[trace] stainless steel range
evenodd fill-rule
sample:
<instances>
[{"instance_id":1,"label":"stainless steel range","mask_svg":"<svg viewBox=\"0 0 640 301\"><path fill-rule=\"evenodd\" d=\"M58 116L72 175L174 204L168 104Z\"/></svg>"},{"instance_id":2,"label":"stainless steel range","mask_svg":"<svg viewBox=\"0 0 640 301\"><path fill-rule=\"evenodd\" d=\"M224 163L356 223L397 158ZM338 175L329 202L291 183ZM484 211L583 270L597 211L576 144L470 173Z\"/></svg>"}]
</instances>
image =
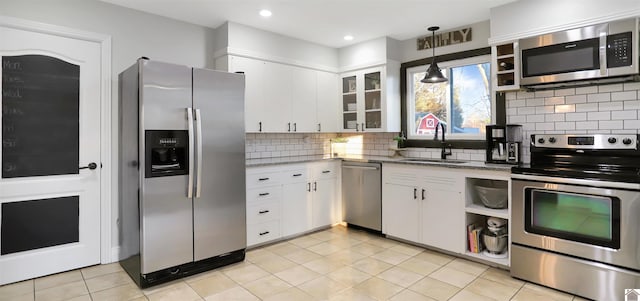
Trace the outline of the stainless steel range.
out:
<instances>
[{"instance_id":1,"label":"stainless steel range","mask_svg":"<svg viewBox=\"0 0 640 301\"><path fill-rule=\"evenodd\" d=\"M639 135L545 135L531 135L531 164L512 168L512 226L511 271L512 276L596 300L624 300L625 289L640 288L640 162Z\"/></svg>"}]
</instances>

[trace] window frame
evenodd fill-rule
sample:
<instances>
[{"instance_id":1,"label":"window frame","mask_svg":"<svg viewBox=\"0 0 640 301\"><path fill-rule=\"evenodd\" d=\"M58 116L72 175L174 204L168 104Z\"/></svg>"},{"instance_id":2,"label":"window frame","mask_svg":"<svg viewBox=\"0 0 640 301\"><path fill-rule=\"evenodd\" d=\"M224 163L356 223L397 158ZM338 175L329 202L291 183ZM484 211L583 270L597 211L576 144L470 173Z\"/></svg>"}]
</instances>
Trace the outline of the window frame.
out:
<instances>
[{"instance_id":1,"label":"window frame","mask_svg":"<svg viewBox=\"0 0 640 301\"><path fill-rule=\"evenodd\" d=\"M401 131L406 135L408 131L407 117L409 112L407 107L408 95L408 86L407 69L422 66L425 68L432 62L432 57L429 57L421 59L407 62L401 64L400 73L401 101ZM445 66L447 61L454 61L487 55L491 55L491 47L487 47L437 56L436 60L440 65ZM504 107L504 93L494 93L492 84L490 93L492 94L492 124L498 124L503 123L506 119L506 111ZM452 148L473 149L484 149L486 144L484 137L478 137L477 135L475 139L461 139L455 138L446 140L451 144ZM408 139L404 142L406 147L427 147L440 148L440 140L426 139ZM493 78L494 72L491 72Z\"/></svg>"}]
</instances>

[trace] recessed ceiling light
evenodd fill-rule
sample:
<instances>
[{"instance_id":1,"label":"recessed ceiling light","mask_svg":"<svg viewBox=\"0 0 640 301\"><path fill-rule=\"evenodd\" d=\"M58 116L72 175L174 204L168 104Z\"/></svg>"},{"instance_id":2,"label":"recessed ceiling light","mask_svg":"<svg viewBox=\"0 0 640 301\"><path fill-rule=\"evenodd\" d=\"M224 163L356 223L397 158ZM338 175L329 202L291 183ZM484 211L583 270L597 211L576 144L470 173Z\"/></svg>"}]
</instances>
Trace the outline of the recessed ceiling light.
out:
<instances>
[{"instance_id":1,"label":"recessed ceiling light","mask_svg":"<svg viewBox=\"0 0 640 301\"><path fill-rule=\"evenodd\" d=\"M349 35L345 35L344 38L344 40L349 41L353 40L354 38L353 36Z\"/></svg>"},{"instance_id":2,"label":"recessed ceiling light","mask_svg":"<svg viewBox=\"0 0 640 301\"><path fill-rule=\"evenodd\" d=\"M272 12L268 10L264 9L260 11L259 14L264 17L270 17L272 14Z\"/></svg>"}]
</instances>

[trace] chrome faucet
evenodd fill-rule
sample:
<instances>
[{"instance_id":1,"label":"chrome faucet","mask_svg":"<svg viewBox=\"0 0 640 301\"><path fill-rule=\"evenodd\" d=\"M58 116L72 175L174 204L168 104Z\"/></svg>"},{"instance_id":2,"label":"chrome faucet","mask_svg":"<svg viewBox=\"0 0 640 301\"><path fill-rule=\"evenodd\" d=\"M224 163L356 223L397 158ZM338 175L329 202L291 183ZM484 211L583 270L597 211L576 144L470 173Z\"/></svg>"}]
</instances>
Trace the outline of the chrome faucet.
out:
<instances>
[{"instance_id":1,"label":"chrome faucet","mask_svg":"<svg viewBox=\"0 0 640 301\"><path fill-rule=\"evenodd\" d=\"M436 124L434 140L438 140L438 130L440 126L442 129L441 153L441 159L445 160L448 155L452 155L451 146L449 143L447 146L445 136L446 130L445 126L441 121ZM448 145L449 150L447 151L446 149Z\"/></svg>"}]
</instances>

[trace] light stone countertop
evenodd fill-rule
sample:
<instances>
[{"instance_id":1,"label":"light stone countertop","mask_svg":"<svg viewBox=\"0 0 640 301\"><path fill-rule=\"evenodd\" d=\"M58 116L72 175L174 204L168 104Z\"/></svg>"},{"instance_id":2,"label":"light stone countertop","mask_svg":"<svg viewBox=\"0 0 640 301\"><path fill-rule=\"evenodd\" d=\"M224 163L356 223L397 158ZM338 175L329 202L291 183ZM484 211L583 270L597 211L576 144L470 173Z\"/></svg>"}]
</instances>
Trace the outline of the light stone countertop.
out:
<instances>
[{"instance_id":1,"label":"light stone countertop","mask_svg":"<svg viewBox=\"0 0 640 301\"><path fill-rule=\"evenodd\" d=\"M480 161L468 161L454 160L448 160L440 161L439 159L419 158L395 157L373 156L365 156L367 155L357 156L335 157L317 155L310 156L296 156L271 158L251 159L246 160L246 166L250 167L265 166L283 164L290 164L330 160L338 160L364 162L374 162L389 163L413 165L432 166L467 169L481 169L486 170L509 171L513 165L505 164L491 164Z\"/></svg>"}]
</instances>

